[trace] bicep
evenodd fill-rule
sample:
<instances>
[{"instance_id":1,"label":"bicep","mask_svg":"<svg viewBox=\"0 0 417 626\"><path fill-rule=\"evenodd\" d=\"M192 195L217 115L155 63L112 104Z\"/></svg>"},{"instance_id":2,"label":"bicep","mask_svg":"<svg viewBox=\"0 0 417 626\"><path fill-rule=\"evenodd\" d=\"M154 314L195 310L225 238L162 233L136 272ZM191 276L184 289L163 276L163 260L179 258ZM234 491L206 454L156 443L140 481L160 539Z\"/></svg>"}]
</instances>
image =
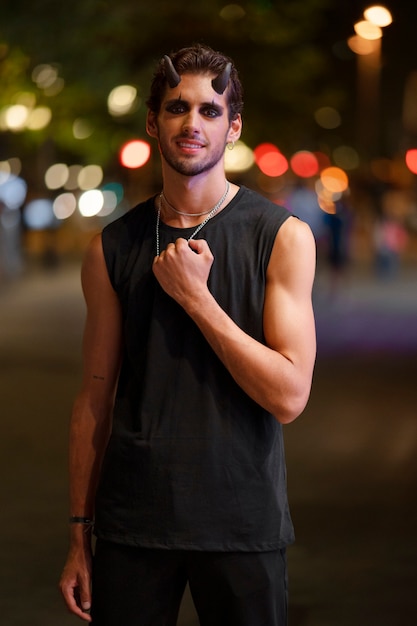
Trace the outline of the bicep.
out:
<instances>
[{"instance_id":1,"label":"bicep","mask_svg":"<svg viewBox=\"0 0 417 626\"><path fill-rule=\"evenodd\" d=\"M267 284L264 309L264 332L267 346L279 352L295 365L299 371L311 375L314 364L316 350L315 327L311 296L315 270L315 244L313 236L308 226L295 218L289 218L280 229L276 238L267 273Z\"/></svg>"},{"instance_id":2,"label":"bicep","mask_svg":"<svg viewBox=\"0 0 417 626\"><path fill-rule=\"evenodd\" d=\"M116 384L120 366L122 346L122 325L120 304L109 278L102 247L101 236L97 235L92 241L87 251L82 268L82 284L87 310L83 341L83 387L102 394L113 395Z\"/></svg>"}]
</instances>

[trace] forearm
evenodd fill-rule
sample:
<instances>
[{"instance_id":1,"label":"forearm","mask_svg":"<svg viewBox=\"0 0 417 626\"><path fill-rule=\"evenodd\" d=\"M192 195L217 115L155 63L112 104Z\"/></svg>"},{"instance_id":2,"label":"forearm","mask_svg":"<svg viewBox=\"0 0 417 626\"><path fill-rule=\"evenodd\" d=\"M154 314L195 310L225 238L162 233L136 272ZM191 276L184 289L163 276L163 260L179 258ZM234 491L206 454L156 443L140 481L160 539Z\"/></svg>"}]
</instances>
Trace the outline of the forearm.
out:
<instances>
[{"instance_id":1,"label":"forearm","mask_svg":"<svg viewBox=\"0 0 417 626\"><path fill-rule=\"evenodd\" d=\"M71 418L70 431L69 461L70 499L70 516L80 516L93 519L94 515L94 502L99 473L104 452L109 436L111 407L103 405L94 405L86 395L81 393L76 400ZM78 524L73 527L77 532Z\"/></svg>"},{"instance_id":2,"label":"forearm","mask_svg":"<svg viewBox=\"0 0 417 626\"><path fill-rule=\"evenodd\" d=\"M187 303L187 311L199 328L217 355L240 387L256 402L271 413L282 423L289 423L302 412L308 399L311 383L311 368L292 361L290 357L256 340L240 329L218 304L210 293L206 292Z\"/></svg>"}]
</instances>

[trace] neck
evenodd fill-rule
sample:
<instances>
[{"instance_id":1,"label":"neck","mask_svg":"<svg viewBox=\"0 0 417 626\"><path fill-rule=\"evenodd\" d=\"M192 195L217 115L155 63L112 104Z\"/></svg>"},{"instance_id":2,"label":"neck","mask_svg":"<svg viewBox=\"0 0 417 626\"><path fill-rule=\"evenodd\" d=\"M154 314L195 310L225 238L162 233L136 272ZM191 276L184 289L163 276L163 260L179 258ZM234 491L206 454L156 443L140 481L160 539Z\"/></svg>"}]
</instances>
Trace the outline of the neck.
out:
<instances>
[{"instance_id":1,"label":"neck","mask_svg":"<svg viewBox=\"0 0 417 626\"><path fill-rule=\"evenodd\" d=\"M220 210L222 205L226 199L230 188L230 183L226 180L225 190L221 198L217 202L209 211L203 221L198 224L194 231L191 235L188 240L189 241L195 237L198 233L215 214ZM156 253L158 257L160 252L159 229L162 206L162 201L163 193L161 192L159 199L159 203L157 211L156 230Z\"/></svg>"},{"instance_id":2,"label":"neck","mask_svg":"<svg viewBox=\"0 0 417 626\"><path fill-rule=\"evenodd\" d=\"M216 180L210 180L209 184L200 182L198 184L194 177L183 185L181 180L172 180L164 178L163 188L160 199L161 201L161 217L164 222L170 225L183 227L192 226L197 223L201 222L201 218L205 218L224 195L226 190L227 182L223 173L222 178L216 177ZM232 198L229 190L218 209L219 210Z\"/></svg>"}]
</instances>

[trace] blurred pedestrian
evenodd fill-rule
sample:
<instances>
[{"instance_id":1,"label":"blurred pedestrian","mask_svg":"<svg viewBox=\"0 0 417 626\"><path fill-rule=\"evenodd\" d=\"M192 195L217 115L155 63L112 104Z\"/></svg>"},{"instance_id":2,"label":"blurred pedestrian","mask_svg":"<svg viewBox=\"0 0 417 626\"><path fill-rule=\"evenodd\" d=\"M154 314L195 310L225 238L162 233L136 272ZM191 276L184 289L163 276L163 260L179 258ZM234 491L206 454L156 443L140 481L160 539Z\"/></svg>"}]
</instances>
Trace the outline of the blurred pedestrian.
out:
<instances>
[{"instance_id":1,"label":"blurred pedestrian","mask_svg":"<svg viewBox=\"0 0 417 626\"><path fill-rule=\"evenodd\" d=\"M311 297L315 258L314 240L308 225L249 189L227 182L224 167L224 150L241 135L241 84L231 59L200 44L164 57L157 67L148 101L147 132L157 140L162 159L162 191L110 224L92 241L83 263L82 280L87 307L82 388L76 397L71 423L70 447L71 543L60 586L70 611L97 626L174 626L187 580L201 622L206 626L282 626L286 623L287 601L286 547L294 538L287 499L282 427L302 413L309 395L315 355L315 336ZM97 539L93 558L91 543L92 525Z\"/></svg>"},{"instance_id":2,"label":"blurred pedestrian","mask_svg":"<svg viewBox=\"0 0 417 626\"><path fill-rule=\"evenodd\" d=\"M343 281L346 277L350 259L350 241L352 220L350 210L346 201L341 198L333 203L334 211L324 212L324 222L326 230L326 257L330 273L330 290L332 295L337 295Z\"/></svg>"},{"instance_id":3,"label":"blurred pedestrian","mask_svg":"<svg viewBox=\"0 0 417 626\"><path fill-rule=\"evenodd\" d=\"M403 225L396 219L385 216L381 216L376 221L373 234L375 253L375 267L377 276L382 279L395 277L399 270L401 254L408 243L408 235Z\"/></svg>"}]
</instances>

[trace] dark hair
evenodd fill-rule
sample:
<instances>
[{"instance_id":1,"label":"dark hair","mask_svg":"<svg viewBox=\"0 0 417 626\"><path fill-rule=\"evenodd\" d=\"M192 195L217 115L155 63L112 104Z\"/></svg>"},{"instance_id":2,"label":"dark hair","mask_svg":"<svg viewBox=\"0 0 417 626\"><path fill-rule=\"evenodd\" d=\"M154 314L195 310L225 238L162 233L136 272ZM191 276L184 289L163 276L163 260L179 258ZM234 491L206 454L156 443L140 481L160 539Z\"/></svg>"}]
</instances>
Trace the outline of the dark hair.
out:
<instances>
[{"instance_id":1,"label":"dark hair","mask_svg":"<svg viewBox=\"0 0 417 626\"><path fill-rule=\"evenodd\" d=\"M215 51L205 45L197 44L192 46L181 49L169 55L175 68L179 75L187 73L196 74L203 74L212 73L218 76L223 70L228 62L232 62L232 66L228 88L226 93L230 120L235 119L242 110L243 106L243 92L241 83L237 71L230 58L223 54ZM149 109L156 114L159 113L161 104L165 91L167 83L165 72L165 61L161 59L156 68L151 85L150 95L146 103Z\"/></svg>"}]
</instances>

